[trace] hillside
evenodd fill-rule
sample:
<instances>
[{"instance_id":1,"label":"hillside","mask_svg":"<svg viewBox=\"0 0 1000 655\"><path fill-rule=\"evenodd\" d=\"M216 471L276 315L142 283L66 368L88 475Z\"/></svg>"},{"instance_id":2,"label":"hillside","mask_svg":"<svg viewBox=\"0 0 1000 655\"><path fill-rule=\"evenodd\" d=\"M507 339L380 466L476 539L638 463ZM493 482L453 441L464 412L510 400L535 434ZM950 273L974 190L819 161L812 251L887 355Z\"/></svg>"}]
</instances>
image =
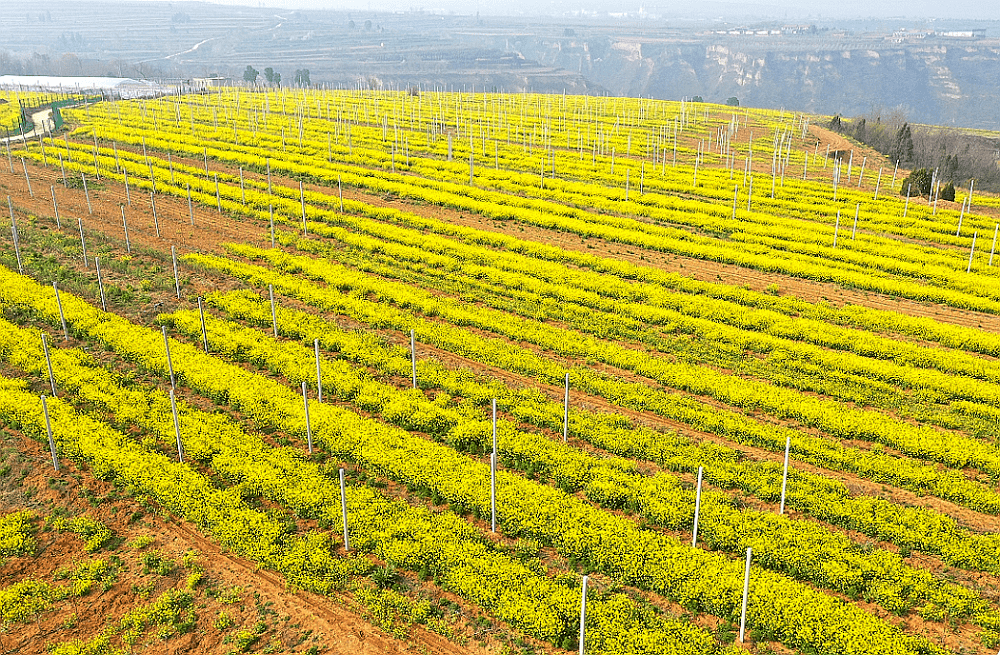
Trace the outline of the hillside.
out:
<instances>
[{"instance_id":1,"label":"hillside","mask_svg":"<svg viewBox=\"0 0 1000 655\"><path fill-rule=\"evenodd\" d=\"M640 99L530 94L229 89L143 101L98 102L64 110L67 128L51 137L4 147L0 186L11 204L0 226L0 416L4 463L0 469L0 640L20 653L137 652L706 653L959 654L1000 648L1000 453L994 440L1000 413L1000 299L994 262L1000 207L997 197L962 188L953 203L898 195L907 173L802 113Z\"/></svg>"},{"instance_id":2,"label":"hillside","mask_svg":"<svg viewBox=\"0 0 1000 655\"><path fill-rule=\"evenodd\" d=\"M332 88L385 88L474 89L646 97L674 100L697 96L719 104L734 96L745 105L851 116L901 108L911 122L1000 130L1000 112L992 94L1000 80L1000 25L995 20L915 22L903 19L874 21L822 20L796 28L774 20L752 23L666 18L650 20L622 17L510 17L439 14L417 10L401 13L274 10L260 7L231 7L202 3L52 3L43 12L27 11L9 17L9 28L0 37L0 73L184 78L220 74L240 81L247 65L281 73L283 86L294 86L296 71L309 70L311 83ZM975 29L975 37L945 36Z\"/></svg>"}]
</instances>

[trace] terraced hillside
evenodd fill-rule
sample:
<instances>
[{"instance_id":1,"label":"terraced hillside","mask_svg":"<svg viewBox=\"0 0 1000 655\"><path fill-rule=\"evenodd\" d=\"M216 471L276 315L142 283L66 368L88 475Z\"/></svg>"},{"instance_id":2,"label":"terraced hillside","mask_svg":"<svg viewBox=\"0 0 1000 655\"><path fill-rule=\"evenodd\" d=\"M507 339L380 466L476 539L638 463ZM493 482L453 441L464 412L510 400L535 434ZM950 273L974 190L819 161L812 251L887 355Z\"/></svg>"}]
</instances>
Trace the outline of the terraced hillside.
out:
<instances>
[{"instance_id":1,"label":"terraced hillside","mask_svg":"<svg viewBox=\"0 0 1000 655\"><path fill-rule=\"evenodd\" d=\"M953 202L899 196L906 171L793 113L644 100L564 95L283 91L232 91L90 105L63 111L69 130L7 150L0 181L10 199L0 254L0 417L4 434L2 640L23 652L86 652L82 648L256 651L700 653L973 653L1000 647L1000 454L995 437L1000 410L1000 305L994 263L1000 201L965 188ZM105 526L115 608L85 622L68 620L87 594L37 562L99 566L62 545L65 523ZM164 610L152 592L186 595ZM8 613L7 597L35 610Z\"/></svg>"}]
</instances>

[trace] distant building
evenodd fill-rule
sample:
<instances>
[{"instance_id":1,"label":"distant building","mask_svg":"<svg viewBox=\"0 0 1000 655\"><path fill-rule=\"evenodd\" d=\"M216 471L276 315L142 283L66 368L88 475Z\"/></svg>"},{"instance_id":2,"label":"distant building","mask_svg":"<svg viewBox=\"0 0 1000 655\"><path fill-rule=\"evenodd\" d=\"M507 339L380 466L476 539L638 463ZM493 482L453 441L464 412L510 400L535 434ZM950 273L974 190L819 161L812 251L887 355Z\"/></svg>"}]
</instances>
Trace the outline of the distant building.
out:
<instances>
[{"instance_id":1,"label":"distant building","mask_svg":"<svg viewBox=\"0 0 1000 655\"><path fill-rule=\"evenodd\" d=\"M948 38L957 38L968 39L985 38L986 34L986 28L981 29L975 29L938 32L937 36Z\"/></svg>"},{"instance_id":2,"label":"distant building","mask_svg":"<svg viewBox=\"0 0 1000 655\"><path fill-rule=\"evenodd\" d=\"M191 83L191 88L198 90L203 90L211 88L215 88L229 86L232 81L228 78L220 76L211 76L213 77L192 78Z\"/></svg>"},{"instance_id":3,"label":"distant building","mask_svg":"<svg viewBox=\"0 0 1000 655\"><path fill-rule=\"evenodd\" d=\"M165 95L169 90L155 82L125 78L103 77L75 77L2 75L0 79L0 89L31 91L42 91L60 93L99 93L103 95L124 98L154 97Z\"/></svg>"}]
</instances>

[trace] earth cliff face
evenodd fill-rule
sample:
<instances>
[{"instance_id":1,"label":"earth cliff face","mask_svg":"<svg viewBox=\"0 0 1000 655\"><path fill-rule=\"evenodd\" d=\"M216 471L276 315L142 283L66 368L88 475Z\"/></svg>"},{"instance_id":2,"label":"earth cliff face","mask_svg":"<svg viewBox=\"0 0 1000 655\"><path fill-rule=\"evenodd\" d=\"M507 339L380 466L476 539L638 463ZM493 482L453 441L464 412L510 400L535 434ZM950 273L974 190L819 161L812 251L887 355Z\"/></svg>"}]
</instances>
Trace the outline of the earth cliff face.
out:
<instances>
[{"instance_id":1,"label":"earth cliff face","mask_svg":"<svg viewBox=\"0 0 1000 655\"><path fill-rule=\"evenodd\" d=\"M1000 124L1000 104L995 101L1000 82L1000 43L989 42L929 41L919 44L884 44L859 40L841 43L823 39L790 40L771 44L751 39L615 39L601 37L590 40L520 41L524 58L577 73L615 94L672 98L700 95L707 101L722 102L733 95L749 106L789 107L822 113L862 114L877 106L903 108L913 121L997 129Z\"/></svg>"}]
</instances>

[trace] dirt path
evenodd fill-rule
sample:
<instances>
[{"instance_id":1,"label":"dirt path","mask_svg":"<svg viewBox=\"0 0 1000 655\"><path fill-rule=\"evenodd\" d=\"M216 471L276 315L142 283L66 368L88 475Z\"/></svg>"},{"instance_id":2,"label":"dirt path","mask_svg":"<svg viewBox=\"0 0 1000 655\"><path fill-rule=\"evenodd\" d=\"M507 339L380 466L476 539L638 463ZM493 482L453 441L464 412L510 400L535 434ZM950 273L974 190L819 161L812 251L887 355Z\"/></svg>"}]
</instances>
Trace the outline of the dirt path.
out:
<instances>
[{"instance_id":1,"label":"dirt path","mask_svg":"<svg viewBox=\"0 0 1000 655\"><path fill-rule=\"evenodd\" d=\"M31 115L31 119L34 126L33 130L25 134L19 134L15 136L0 138L0 143L6 144L24 141L41 135L45 135L49 130L55 129L55 124L52 118L53 110L49 107L42 110Z\"/></svg>"}]
</instances>

